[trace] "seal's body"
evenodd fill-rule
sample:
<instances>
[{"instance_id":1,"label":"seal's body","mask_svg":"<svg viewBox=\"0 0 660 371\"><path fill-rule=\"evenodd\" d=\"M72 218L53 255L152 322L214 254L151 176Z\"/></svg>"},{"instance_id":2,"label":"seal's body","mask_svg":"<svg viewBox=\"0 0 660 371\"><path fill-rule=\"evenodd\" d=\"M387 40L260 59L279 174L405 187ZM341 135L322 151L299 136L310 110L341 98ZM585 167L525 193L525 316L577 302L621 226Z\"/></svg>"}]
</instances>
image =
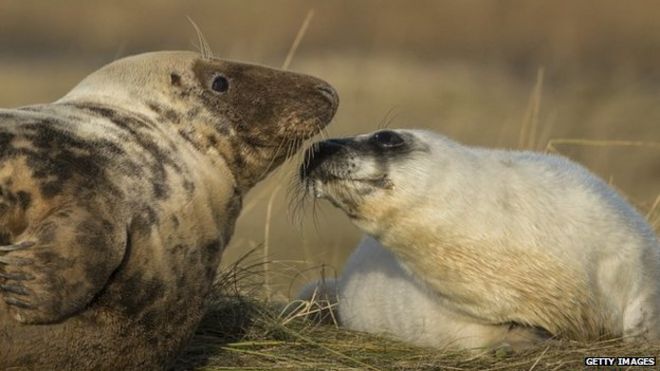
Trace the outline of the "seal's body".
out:
<instances>
[{"instance_id":1,"label":"seal's body","mask_svg":"<svg viewBox=\"0 0 660 371\"><path fill-rule=\"evenodd\" d=\"M582 340L624 336L628 339L660 340L660 247L651 228L640 215L613 190L582 167L562 157L542 154L467 147L430 132L410 130L390 130L349 138L324 141L315 146L301 170L303 181L317 196L327 198L346 212L354 223L378 241L366 240L353 255L335 288L339 301L339 319L350 327L369 332L388 332L408 341L416 331L425 345L494 346L504 343L522 345L542 340L544 334ZM376 314L377 308L368 303L381 303L385 310ZM430 344L424 339L441 336Z\"/></svg>"},{"instance_id":2,"label":"seal's body","mask_svg":"<svg viewBox=\"0 0 660 371\"><path fill-rule=\"evenodd\" d=\"M475 321L470 317L448 309L431 289L407 270L392 252L381 246L379 242L370 237L365 237L348 259L338 279L326 279L308 284L298 295L299 300L316 302L323 311L317 319L326 322L334 319L343 327L358 331L386 335L402 341L420 346L460 349L471 349L494 348L507 345L516 349L546 338L548 335L537 329L515 326L491 325ZM333 310L333 314L324 312Z\"/></svg>"},{"instance_id":3,"label":"seal's body","mask_svg":"<svg viewBox=\"0 0 660 371\"><path fill-rule=\"evenodd\" d=\"M231 237L243 196L254 184L285 159L287 151L313 135L329 122L337 106L336 95L326 83L311 77L244 64L205 58L190 52L158 52L129 57L113 63L87 77L65 97L52 104L0 111L0 336L0 368L57 369L158 369L169 365L199 323L223 250Z\"/></svg>"}]
</instances>

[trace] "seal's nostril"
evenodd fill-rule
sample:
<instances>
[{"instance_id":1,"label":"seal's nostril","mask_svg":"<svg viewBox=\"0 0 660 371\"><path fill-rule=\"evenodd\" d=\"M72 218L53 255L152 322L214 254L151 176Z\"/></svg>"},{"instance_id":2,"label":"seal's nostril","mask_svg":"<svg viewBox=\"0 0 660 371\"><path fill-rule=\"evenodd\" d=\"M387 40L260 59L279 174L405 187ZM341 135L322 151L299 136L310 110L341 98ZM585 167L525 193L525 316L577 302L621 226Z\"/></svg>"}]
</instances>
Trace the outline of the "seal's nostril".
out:
<instances>
[{"instance_id":1,"label":"seal's nostril","mask_svg":"<svg viewBox=\"0 0 660 371\"><path fill-rule=\"evenodd\" d=\"M336 105L338 102L338 96L336 92L331 86L327 85L323 84L325 85L321 85L317 86L317 89L332 105Z\"/></svg>"}]
</instances>

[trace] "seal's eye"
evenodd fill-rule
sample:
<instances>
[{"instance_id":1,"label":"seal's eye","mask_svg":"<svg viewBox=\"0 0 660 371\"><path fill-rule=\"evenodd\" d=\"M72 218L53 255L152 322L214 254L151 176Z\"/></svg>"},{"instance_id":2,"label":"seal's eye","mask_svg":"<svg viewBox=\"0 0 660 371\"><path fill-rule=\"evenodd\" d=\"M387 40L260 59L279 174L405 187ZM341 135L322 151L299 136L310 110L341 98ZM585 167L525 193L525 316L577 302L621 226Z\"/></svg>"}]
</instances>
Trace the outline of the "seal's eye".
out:
<instances>
[{"instance_id":1,"label":"seal's eye","mask_svg":"<svg viewBox=\"0 0 660 371\"><path fill-rule=\"evenodd\" d=\"M223 93L227 91L229 87L229 81L223 76L218 76L213 79L212 86L211 86L214 91L221 93Z\"/></svg>"},{"instance_id":2,"label":"seal's eye","mask_svg":"<svg viewBox=\"0 0 660 371\"><path fill-rule=\"evenodd\" d=\"M371 137L371 141L380 147L385 148L397 147L404 144L404 139L400 135L393 131L388 130L382 131L376 133Z\"/></svg>"}]
</instances>

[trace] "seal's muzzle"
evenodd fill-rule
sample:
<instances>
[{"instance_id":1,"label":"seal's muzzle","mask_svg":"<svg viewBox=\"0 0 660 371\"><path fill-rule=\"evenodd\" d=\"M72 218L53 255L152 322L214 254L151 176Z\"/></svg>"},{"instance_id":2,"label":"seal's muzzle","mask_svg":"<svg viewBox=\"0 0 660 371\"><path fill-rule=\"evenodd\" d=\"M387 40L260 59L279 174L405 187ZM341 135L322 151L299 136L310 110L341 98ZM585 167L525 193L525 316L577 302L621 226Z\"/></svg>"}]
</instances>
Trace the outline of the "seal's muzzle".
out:
<instances>
[{"instance_id":1,"label":"seal's muzzle","mask_svg":"<svg viewBox=\"0 0 660 371\"><path fill-rule=\"evenodd\" d=\"M346 149L346 139L329 139L323 141L317 142L308 149L305 154L305 160L301 165L299 169L299 176L301 181L303 181L313 174L324 162L338 153Z\"/></svg>"}]
</instances>

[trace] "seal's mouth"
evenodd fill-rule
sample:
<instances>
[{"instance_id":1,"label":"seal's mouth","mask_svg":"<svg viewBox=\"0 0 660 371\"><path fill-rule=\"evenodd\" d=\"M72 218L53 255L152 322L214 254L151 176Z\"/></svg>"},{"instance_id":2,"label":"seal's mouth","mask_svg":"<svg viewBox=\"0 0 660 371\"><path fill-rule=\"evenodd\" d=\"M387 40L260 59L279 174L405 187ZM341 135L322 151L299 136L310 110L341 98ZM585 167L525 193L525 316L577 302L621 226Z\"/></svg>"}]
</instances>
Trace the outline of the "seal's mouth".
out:
<instances>
[{"instance_id":1,"label":"seal's mouth","mask_svg":"<svg viewBox=\"0 0 660 371\"><path fill-rule=\"evenodd\" d=\"M363 178L341 177L330 173L320 172L316 172L315 174L305 175L301 180L307 192L314 193L316 198L321 198L326 196L326 192L322 192L324 188L332 187L355 188L362 188L359 186L366 186L379 189L393 189L393 183L386 174L377 177Z\"/></svg>"},{"instance_id":2,"label":"seal's mouth","mask_svg":"<svg viewBox=\"0 0 660 371\"><path fill-rule=\"evenodd\" d=\"M299 168L299 179L304 182L305 180L317 177L321 179L328 178L328 180L335 179L344 179L347 177L343 177L328 170L328 163L333 163L337 155L345 149L346 145L339 140L331 139L314 143L304 152L304 159Z\"/></svg>"},{"instance_id":3,"label":"seal's mouth","mask_svg":"<svg viewBox=\"0 0 660 371\"><path fill-rule=\"evenodd\" d=\"M301 164L299 168L299 180L307 191L314 189L315 195L320 195L319 189L330 187L334 188L341 187L349 189L357 187L363 194L365 186L382 189L391 189L393 185L386 173L366 175L360 172L360 164L346 159L353 156L350 148L351 138L346 139L331 139L315 143L306 150L304 156L305 160Z\"/></svg>"},{"instance_id":4,"label":"seal's mouth","mask_svg":"<svg viewBox=\"0 0 660 371\"><path fill-rule=\"evenodd\" d=\"M295 186L293 195L297 197L297 204L301 209L307 199L311 199L315 203L320 199L325 199L344 212L352 219L362 219L362 209L365 204L376 201L379 194L395 188L388 171L387 158L380 158L378 152L372 151L362 138L353 137L330 139L313 143L304 153L304 159L298 168L298 181Z\"/></svg>"}]
</instances>

